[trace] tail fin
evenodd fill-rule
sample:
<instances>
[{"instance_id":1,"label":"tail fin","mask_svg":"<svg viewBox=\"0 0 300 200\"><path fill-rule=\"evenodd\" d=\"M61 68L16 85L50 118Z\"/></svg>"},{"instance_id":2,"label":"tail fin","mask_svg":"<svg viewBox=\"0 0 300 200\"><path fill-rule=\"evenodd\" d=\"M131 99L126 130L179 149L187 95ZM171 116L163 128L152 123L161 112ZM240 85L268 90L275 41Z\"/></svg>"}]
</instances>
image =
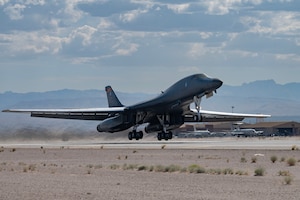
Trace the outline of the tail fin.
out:
<instances>
[{"instance_id":1,"label":"tail fin","mask_svg":"<svg viewBox=\"0 0 300 200\"><path fill-rule=\"evenodd\" d=\"M105 89L107 94L108 106L111 107L124 107L123 103L122 105L121 103L114 92L111 86L106 86Z\"/></svg>"}]
</instances>

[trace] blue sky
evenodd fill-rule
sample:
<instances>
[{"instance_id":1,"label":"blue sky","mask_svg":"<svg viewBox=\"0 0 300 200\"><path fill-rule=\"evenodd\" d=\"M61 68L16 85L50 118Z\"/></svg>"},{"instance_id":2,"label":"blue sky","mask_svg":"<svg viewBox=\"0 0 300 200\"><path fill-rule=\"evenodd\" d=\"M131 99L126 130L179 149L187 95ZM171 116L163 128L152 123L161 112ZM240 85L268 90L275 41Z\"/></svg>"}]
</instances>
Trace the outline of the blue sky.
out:
<instances>
[{"instance_id":1,"label":"blue sky","mask_svg":"<svg viewBox=\"0 0 300 200\"><path fill-rule=\"evenodd\" d=\"M100 1L92 0L67 0L63 1L45 0L0 0L0 92L11 91L20 92L43 91L63 89L102 89L109 84L116 90L127 92L139 92L156 93L165 89L180 78L195 73L205 73L213 77L219 77L226 85L239 85L257 80L274 79L277 83L300 82L300 1L292 0L213 0L195 0L187 1L169 0L145 1L131 0Z\"/></svg>"}]
</instances>

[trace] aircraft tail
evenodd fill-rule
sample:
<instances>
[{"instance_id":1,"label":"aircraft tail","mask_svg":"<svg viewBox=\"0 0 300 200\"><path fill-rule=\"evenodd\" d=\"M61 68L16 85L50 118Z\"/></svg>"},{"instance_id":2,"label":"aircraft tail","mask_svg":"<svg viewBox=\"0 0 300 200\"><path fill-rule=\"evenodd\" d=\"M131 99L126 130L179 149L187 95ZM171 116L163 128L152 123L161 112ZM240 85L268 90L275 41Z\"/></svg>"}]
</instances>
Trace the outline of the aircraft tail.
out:
<instances>
[{"instance_id":1,"label":"aircraft tail","mask_svg":"<svg viewBox=\"0 0 300 200\"><path fill-rule=\"evenodd\" d=\"M105 89L107 94L108 106L111 107L124 107L123 103L122 105L121 103L116 95L113 90L111 86L106 86Z\"/></svg>"}]
</instances>

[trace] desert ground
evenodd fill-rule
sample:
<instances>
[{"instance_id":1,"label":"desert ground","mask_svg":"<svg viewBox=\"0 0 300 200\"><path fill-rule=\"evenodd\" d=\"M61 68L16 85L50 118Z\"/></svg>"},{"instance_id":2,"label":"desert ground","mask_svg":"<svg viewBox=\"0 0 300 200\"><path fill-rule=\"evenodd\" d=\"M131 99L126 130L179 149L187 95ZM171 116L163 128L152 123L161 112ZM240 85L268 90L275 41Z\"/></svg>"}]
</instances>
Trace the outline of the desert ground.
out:
<instances>
[{"instance_id":1,"label":"desert ground","mask_svg":"<svg viewBox=\"0 0 300 200\"><path fill-rule=\"evenodd\" d=\"M55 145L44 142L40 145L36 143L32 145L8 144L0 144L0 199L171 199L185 199L216 200L227 199L234 200L247 199L251 200L264 199L280 200L285 199L300 199L300 161L299 138L288 139L294 145L275 148L271 145L258 148L250 148L251 144L243 148L243 144L250 144L250 140L254 144L261 140L246 139L231 139L234 144L242 143L233 148L222 146L212 145L201 148L202 143L198 146L193 142L189 149L184 140L175 142L178 146L165 142L159 143L155 141L155 145L151 146L151 142L147 142L147 148L142 148L143 145L131 146L135 141L131 143L96 143L90 146L65 143ZM199 139L198 141L204 141L207 139Z\"/></svg>"}]
</instances>

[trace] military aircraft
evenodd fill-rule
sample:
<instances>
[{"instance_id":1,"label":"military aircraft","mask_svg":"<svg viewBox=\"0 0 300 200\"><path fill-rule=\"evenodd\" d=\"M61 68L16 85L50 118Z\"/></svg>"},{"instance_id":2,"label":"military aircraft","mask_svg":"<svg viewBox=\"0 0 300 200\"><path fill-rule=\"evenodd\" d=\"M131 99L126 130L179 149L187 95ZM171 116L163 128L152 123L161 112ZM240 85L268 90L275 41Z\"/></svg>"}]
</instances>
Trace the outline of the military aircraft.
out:
<instances>
[{"instance_id":1,"label":"military aircraft","mask_svg":"<svg viewBox=\"0 0 300 200\"><path fill-rule=\"evenodd\" d=\"M270 117L270 115L256 114L250 114L232 113L209 111L200 109L200 104L202 96L211 97L224 82L216 78L211 78L204 74L194 74L180 80L174 84L155 98L147 101L129 106L124 106L117 97L111 86L106 86L106 90L109 108L91 108L69 109L13 109L3 110L3 112L20 112L31 113L32 117L60 118L65 119L97 120L101 121L97 128L98 132L117 132L133 128L128 134L129 140L135 139L138 140L143 138L143 131L137 131L141 124L145 124L144 132L148 133L157 132L157 140L168 140L173 138L172 130L176 129L186 122L240 121L247 117L254 118L261 118ZM196 107L192 110L190 107L194 101Z\"/></svg>"}]
</instances>

